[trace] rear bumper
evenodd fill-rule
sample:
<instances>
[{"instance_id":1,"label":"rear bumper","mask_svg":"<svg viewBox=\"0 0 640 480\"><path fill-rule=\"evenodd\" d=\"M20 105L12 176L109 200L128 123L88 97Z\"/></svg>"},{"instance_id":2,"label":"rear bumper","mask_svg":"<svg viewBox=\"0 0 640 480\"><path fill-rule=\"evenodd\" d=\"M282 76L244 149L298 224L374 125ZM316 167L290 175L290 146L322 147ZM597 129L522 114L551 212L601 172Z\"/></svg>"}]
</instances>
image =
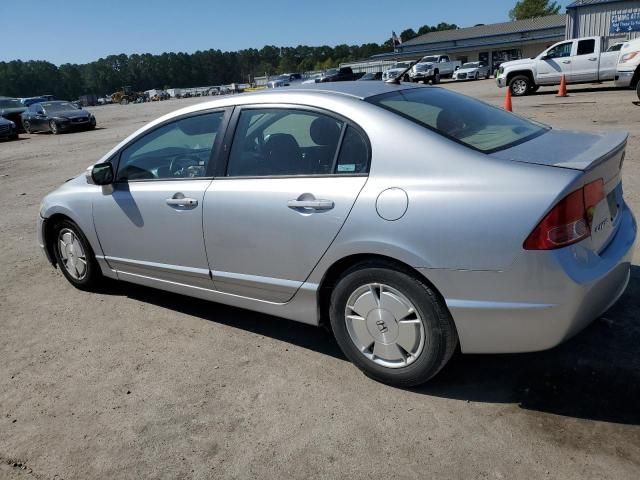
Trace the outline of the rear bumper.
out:
<instances>
[{"instance_id":1,"label":"rear bumper","mask_svg":"<svg viewBox=\"0 0 640 480\"><path fill-rule=\"evenodd\" d=\"M576 334L613 305L624 292L629 281L631 260L638 227L631 212L625 205L619 228L614 238L599 256L579 244L550 252L527 252L507 271L448 271L423 269L423 274L432 281L444 296L457 328L463 353L510 353L536 351L552 348Z\"/></svg>"}]
</instances>

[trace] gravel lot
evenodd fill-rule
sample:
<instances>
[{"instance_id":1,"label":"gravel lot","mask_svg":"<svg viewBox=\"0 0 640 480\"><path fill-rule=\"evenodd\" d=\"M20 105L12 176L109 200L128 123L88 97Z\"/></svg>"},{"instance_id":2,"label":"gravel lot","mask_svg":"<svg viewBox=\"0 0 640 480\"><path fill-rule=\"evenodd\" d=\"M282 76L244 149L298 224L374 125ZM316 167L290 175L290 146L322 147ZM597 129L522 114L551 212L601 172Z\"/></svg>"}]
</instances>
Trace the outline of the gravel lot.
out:
<instances>
[{"instance_id":1,"label":"gravel lot","mask_svg":"<svg viewBox=\"0 0 640 480\"><path fill-rule=\"evenodd\" d=\"M477 478L640 479L640 266L640 247L636 248L631 284L624 297L612 310L567 344L547 352L522 355L459 356L430 384L414 390L393 389L369 380L344 359L332 338L321 330L276 318L125 284L111 284L103 294L87 294L74 289L47 263L36 245L34 228L40 199L68 178L79 173L122 138L162 114L203 99L191 99L139 105L95 107L99 130L55 136L45 134L23 135L21 141L0 144L0 198L5 208L0 220L0 477L13 479L164 478ZM640 110L633 92L596 87L569 90L570 98L556 98L551 88L530 97L514 99L514 111L557 127L584 129L625 129L631 133L624 170L627 202L640 214ZM490 80L445 86L499 105L505 93Z\"/></svg>"}]
</instances>

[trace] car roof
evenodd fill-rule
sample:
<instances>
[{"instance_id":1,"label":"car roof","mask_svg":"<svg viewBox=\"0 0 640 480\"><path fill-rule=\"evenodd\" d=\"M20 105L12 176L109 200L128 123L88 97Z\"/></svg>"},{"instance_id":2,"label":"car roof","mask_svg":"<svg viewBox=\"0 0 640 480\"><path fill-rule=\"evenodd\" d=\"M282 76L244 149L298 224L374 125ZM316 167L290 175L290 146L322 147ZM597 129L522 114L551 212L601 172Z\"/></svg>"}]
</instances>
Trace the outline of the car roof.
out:
<instances>
[{"instance_id":1,"label":"car roof","mask_svg":"<svg viewBox=\"0 0 640 480\"><path fill-rule=\"evenodd\" d=\"M369 82L348 81L344 82L332 82L309 84L303 84L290 87L286 87L277 91L268 91L257 92L251 95L259 96L263 95L280 94L287 92L294 92L307 93L316 92L330 94L336 94L349 96L363 100L375 96L387 93L416 88L425 88L421 85L404 83L397 84L382 82Z\"/></svg>"}]
</instances>

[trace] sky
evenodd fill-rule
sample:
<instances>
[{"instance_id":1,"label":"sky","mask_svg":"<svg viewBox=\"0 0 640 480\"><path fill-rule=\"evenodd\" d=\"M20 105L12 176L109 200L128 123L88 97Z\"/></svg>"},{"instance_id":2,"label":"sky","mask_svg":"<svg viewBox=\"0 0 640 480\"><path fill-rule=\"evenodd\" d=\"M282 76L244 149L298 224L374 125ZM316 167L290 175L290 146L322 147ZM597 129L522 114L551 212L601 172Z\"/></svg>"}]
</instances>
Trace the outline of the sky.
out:
<instances>
[{"instance_id":1,"label":"sky","mask_svg":"<svg viewBox=\"0 0 640 480\"><path fill-rule=\"evenodd\" d=\"M517 0L296 0L292 1L274 0L183 0L124 1L70 0L47 1L41 0L9 0L0 3L0 21L3 41L0 50L0 61L20 60L46 60L58 65L65 63L86 63L111 54L182 52L192 53L198 50L217 49L229 51L273 45L277 46L359 44L372 42L381 43L390 37L392 29L398 33L407 28L417 29L424 24L434 25L441 22L454 23L461 27L509 20L508 13ZM562 14L570 1L560 0Z\"/></svg>"}]
</instances>

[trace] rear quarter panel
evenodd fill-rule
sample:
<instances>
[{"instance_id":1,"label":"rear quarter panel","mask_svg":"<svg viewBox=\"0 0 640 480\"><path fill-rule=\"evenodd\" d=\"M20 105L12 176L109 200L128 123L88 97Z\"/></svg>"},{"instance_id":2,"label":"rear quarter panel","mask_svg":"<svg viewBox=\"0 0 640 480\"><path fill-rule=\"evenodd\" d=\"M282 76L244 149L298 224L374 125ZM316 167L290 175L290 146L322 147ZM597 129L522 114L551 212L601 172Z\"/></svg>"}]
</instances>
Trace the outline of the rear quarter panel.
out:
<instances>
[{"instance_id":1,"label":"rear quarter panel","mask_svg":"<svg viewBox=\"0 0 640 480\"><path fill-rule=\"evenodd\" d=\"M444 138L409 121L385 111L381 111L364 126L370 137L372 148L372 161L370 177L343 228L314 273L313 279L319 279L322 271L339 259L352 254L369 253L390 256L417 268L472 270L505 270L523 253L522 243L551 205L560 198L580 172L494 159ZM407 193L408 207L404 216L394 221L383 220L376 212L376 201L381 192L389 188L400 188Z\"/></svg>"}]
</instances>

